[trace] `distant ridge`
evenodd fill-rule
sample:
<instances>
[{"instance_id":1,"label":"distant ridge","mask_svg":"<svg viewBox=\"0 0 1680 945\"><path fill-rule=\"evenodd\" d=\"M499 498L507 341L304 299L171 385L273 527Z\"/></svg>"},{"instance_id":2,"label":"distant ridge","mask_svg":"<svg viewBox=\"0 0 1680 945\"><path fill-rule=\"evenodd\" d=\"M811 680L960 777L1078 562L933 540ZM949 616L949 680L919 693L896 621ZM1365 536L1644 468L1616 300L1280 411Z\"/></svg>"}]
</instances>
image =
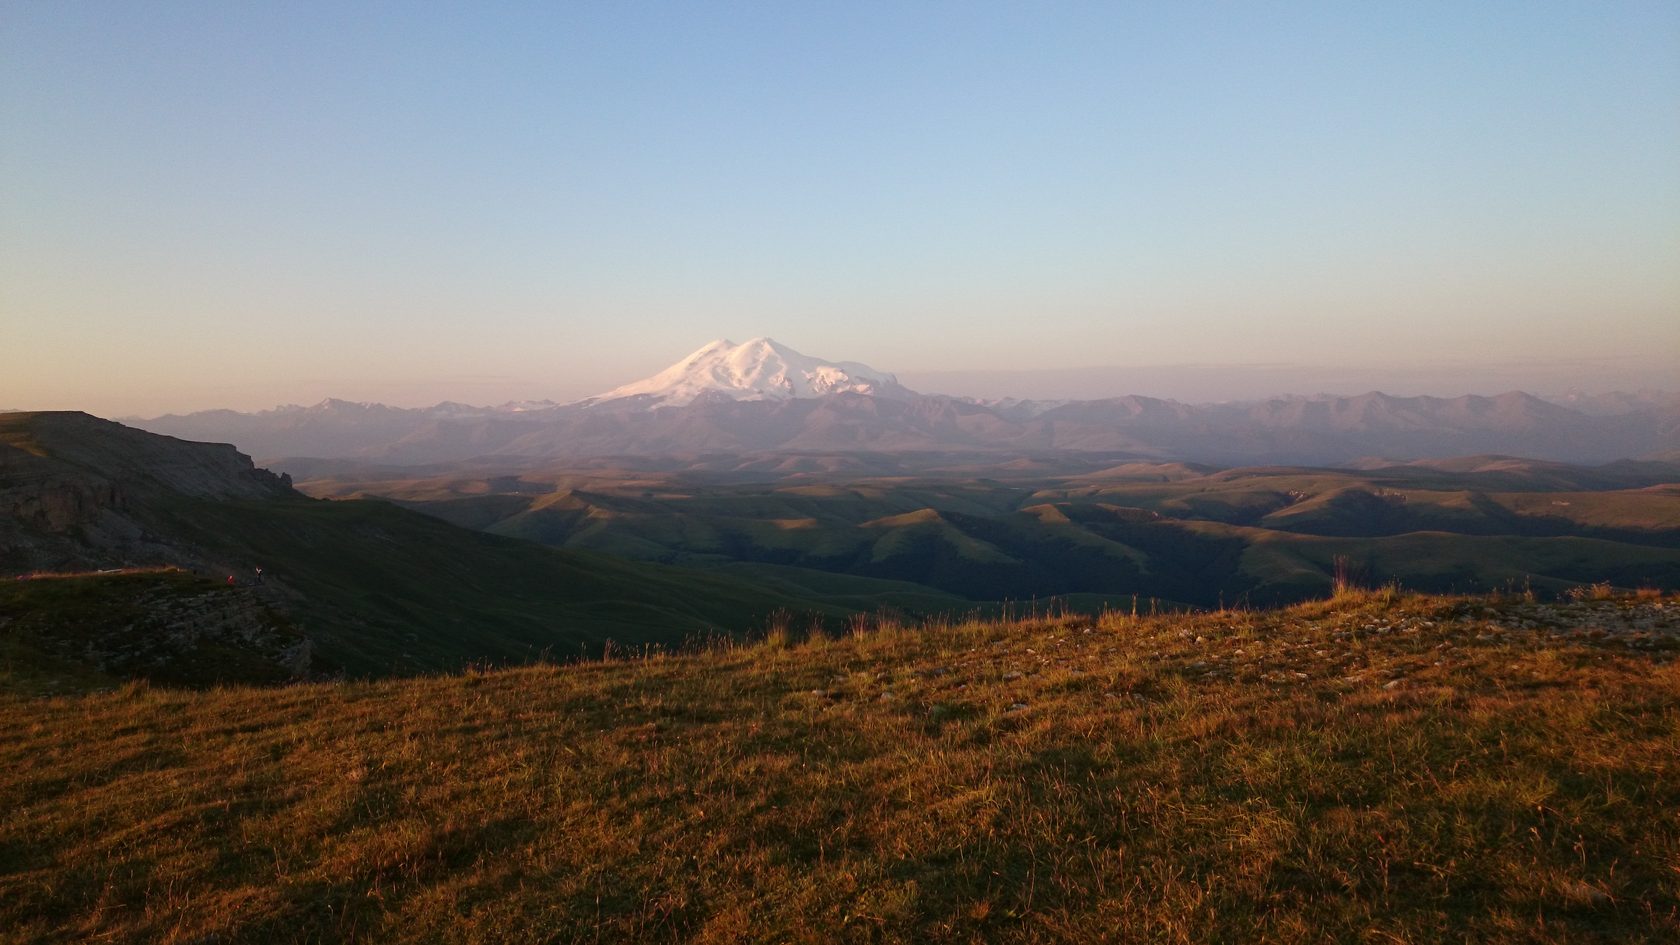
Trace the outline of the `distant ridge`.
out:
<instances>
[{"instance_id":1,"label":"distant ridge","mask_svg":"<svg viewBox=\"0 0 1680 945\"><path fill-rule=\"evenodd\" d=\"M1515 390L1493 396L1396 396L1375 391L1354 395L1285 396L1256 401L1195 404L1137 395L1085 401L991 400L920 394L868 365L810 357L768 337L740 343L716 340L652 376L567 405L541 401L479 407L451 402L413 409L337 400L252 413L221 410L128 421L147 430L191 439L230 442L261 459L346 459L399 466L488 461L782 452L953 452L1017 458L1027 453L1104 453L1116 458L1217 464L1360 465L1482 454L1501 454L1580 464L1649 457L1680 449L1680 396L1653 391L1570 396L1564 404Z\"/></svg>"}]
</instances>

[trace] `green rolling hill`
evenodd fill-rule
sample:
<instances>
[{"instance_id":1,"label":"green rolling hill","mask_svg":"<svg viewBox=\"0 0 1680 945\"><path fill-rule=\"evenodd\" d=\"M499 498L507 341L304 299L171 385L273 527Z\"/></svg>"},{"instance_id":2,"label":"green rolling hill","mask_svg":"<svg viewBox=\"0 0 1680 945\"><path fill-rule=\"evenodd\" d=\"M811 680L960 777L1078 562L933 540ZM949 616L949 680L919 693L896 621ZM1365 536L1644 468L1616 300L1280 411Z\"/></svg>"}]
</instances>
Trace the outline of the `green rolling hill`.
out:
<instances>
[{"instance_id":1,"label":"green rolling hill","mask_svg":"<svg viewBox=\"0 0 1680 945\"><path fill-rule=\"evenodd\" d=\"M1038 468L992 478L882 477L854 480L766 474L751 482L695 472L637 473L632 484L600 471L533 471L493 477L312 481L305 488L336 496L378 494L456 524L564 548L748 574L771 567L904 582L975 602L1071 595L1090 606L1111 606L1134 595L1208 607L1224 602L1280 603L1320 596L1331 587L1336 559L1344 560L1367 581L1434 591L1474 592L1521 585L1546 594L1605 579L1622 586L1680 587L1680 473L1680 467L1658 463L1622 463L1590 468L1496 457L1472 457L1456 461L1361 470L1272 467L1237 469L1129 463L1098 472L1056 476Z\"/></svg>"}]
</instances>

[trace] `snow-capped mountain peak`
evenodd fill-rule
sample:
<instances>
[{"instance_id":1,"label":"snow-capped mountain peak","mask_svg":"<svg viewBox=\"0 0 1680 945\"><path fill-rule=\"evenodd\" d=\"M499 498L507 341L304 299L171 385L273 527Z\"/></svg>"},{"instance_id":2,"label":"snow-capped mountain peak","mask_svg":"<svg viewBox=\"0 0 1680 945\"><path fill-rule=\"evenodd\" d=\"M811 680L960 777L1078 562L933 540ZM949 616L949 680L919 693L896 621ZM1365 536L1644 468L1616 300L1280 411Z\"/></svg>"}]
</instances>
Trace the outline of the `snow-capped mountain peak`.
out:
<instances>
[{"instance_id":1,"label":"snow-capped mountain peak","mask_svg":"<svg viewBox=\"0 0 1680 945\"><path fill-rule=\"evenodd\" d=\"M847 392L886 397L904 397L912 395L892 375L855 362L832 362L809 357L765 336L738 345L728 340L714 340L657 375L614 389L582 402L590 406L637 397L647 406L683 406L703 397L719 397L736 401L812 398Z\"/></svg>"}]
</instances>

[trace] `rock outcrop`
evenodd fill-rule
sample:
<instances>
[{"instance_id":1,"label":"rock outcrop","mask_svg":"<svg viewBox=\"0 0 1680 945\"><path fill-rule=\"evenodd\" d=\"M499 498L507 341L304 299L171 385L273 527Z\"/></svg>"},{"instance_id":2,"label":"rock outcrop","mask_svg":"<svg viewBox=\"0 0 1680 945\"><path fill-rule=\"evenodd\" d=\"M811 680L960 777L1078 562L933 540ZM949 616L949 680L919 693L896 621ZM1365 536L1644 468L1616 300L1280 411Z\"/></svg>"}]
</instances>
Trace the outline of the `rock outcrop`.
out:
<instances>
[{"instance_id":1,"label":"rock outcrop","mask_svg":"<svg viewBox=\"0 0 1680 945\"><path fill-rule=\"evenodd\" d=\"M40 569L59 570L154 564L193 566L210 564L197 550L172 544L155 522L159 511L172 499L245 500L296 497L288 478L254 467L250 459L230 445L188 442L135 429L78 412L0 413L0 575Z\"/></svg>"}]
</instances>

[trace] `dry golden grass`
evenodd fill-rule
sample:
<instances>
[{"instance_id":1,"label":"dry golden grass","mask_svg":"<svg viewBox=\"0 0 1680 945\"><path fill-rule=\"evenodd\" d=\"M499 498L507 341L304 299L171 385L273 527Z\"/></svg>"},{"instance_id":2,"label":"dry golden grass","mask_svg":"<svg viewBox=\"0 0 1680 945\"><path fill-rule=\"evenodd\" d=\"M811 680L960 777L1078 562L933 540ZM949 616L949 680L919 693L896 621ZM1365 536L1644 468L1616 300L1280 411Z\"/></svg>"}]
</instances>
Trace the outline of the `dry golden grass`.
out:
<instances>
[{"instance_id":1,"label":"dry golden grass","mask_svg":"<svg viewBox=\"0 0 1680 945\"><path fill-rule=\"evenodd\" d=\"M884 628L828 640L781 626L770 643L697 653L381 682L186 692L139 686L86 697L0 700L0 939L19 942L550 941L1672 942L1680 939L1680 600L1643 597L1546 605L1369 594L1283 611Z\"/></svg>"}]
</instances>

